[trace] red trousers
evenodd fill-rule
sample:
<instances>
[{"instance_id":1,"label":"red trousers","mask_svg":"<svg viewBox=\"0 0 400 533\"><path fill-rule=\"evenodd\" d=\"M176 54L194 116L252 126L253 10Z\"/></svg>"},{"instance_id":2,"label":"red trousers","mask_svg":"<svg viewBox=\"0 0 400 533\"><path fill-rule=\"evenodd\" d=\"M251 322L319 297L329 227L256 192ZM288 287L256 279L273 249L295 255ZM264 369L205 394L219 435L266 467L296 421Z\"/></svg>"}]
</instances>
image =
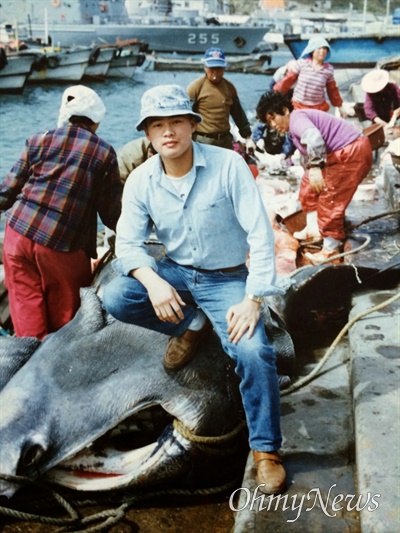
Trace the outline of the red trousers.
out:
<instances>
[{"instance_id":1,"label":"red trousers","mask_svg":"<svg viewBox=\"0 0 400 533\"><path fill-rule=\"evenodd\" d=\"M56 331L72 319L80 305L79 288L91 285L91 260L84 251L65 252L55 251L41 245L16 232L6 224L3 251L3 259L5 275L5 282L8 292L11 316L16 336L32 336L42 339L49 333Z\"/></svg>"},{"instance_id":2,"label":"red trousers","mask_svg":"<svg viewBox=\"0 0 400 533\"><path fill-rule=\"evenodd\" d=\"M293 100L292 102L294 110L303 109L313 109L320 110L326 112L328 112L330 108L329 104L325 101L319 104L317 104L310 106L303 104L300 103Z\"/></svg>"},{"instance_id":3,"label":"red trousers","mask_svg":"<svg viewBox=\"0 0 400 533\"><path fill-rule=\"evenodd\" d=\"M320 194L313 191L310 185L307 170L300 185L299 198L303 211L308 212L317 210L318 226L322 237L330 236L341 241L345 236L344 225L345 211L353 196L358 186L367 175L371 168L373 160L371 145L367 137L360 137L352 143L339 150L327 155L327 165L321 170L326 187Z\"/></svg>"}]
</instances>

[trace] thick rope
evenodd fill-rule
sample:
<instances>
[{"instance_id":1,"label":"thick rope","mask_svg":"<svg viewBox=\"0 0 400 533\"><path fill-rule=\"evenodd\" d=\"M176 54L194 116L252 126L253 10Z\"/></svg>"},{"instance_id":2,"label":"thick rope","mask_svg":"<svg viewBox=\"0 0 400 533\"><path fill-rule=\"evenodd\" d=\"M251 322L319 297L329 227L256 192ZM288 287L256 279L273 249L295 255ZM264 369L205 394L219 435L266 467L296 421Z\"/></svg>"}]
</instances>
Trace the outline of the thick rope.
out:
<instances>
[{"instance_id":1,"label":"thick rope","mask_svg":"<svg viewBox=\"0 0 400 533\"><path fill-rule=\"evenodd\" d=\"M174 418L173 425L178 433L188 440L196 444L197 448L210 455L228 455L233 453L237 450L237 446L228 448L226 447L217 450L214 446L228 441L232 439L246 427L246 423L242 420L230 433L223 435L210 437L197 435L192 432L180 421Z\"/></svg>"},{"instance_id":2,"label":"thick rope","mask_svg":"<svg viewBox=\"0 0 400 533\"><path fill-rule=\"evenodd\" d=\"M392 303L400 298L400 292L387 300L369 309L358 314L349 321L342 329L334 340L324 356L315 368L306 376L305 376L294 383L287 389L281 392L281 396L287 395L308 383L316 376L328 360L334 351L334 350L340 341L354 323L371 313L376 311Z\"/></svg>"},{"instance_id":3,"label":"thick rope","mask_svg":"<svg viewBox=\"0 0 400 533\"><path fill-rule=\"evenodd\" d=\"M242 431L245 426L246 425L244 421L239 422L239 423L233 430L226 434L218 436L214 436L210 437L197 435L185 426L183 424L180 420L174 418L173 424L174 428L185 438L190 441L195 443L212 444L216 444L223 443L233 438Z\"/></svg>"},{"instance_id":4,"label":"thick rope","mask_svg":"<svg viewBox=\"0 0 400 533\"><path fill-rule=\"evenodd\" d=\"M36 480L32 480L23 476L15 476L3 474L0 474L0 479L1 479L15 483L20 483L24 484L28 483L48 490L57 502L69 513L70 517L68 518L59 518L37 515L30 513L26 513L2 506L0 508L0 514L21 520L29 521L30 520L37 521L42 523L60 525L74 523L79 519L79 515L65 499L58 493L45 484L41 483Z\"/></svg>"}]
</instances>

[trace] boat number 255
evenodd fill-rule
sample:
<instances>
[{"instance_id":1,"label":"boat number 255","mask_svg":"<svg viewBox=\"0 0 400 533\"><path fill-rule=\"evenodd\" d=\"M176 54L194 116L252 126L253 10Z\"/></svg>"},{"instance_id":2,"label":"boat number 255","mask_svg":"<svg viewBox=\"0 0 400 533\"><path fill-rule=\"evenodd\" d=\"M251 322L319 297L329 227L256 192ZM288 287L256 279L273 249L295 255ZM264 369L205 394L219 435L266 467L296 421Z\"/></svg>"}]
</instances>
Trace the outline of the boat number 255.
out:
<instances>
[{"instance_id":1,"label":"boat number 255","mask_svg":"<svg viewBox=\"0 0 400 533\"><path fill-rule=\"evenodd\" d=\"M212 34L204 33L189 33L188 36L188 43L191 44L219 44L220 42L220 37L219 33L210 33Z\"/></svg>"}]
</instances>

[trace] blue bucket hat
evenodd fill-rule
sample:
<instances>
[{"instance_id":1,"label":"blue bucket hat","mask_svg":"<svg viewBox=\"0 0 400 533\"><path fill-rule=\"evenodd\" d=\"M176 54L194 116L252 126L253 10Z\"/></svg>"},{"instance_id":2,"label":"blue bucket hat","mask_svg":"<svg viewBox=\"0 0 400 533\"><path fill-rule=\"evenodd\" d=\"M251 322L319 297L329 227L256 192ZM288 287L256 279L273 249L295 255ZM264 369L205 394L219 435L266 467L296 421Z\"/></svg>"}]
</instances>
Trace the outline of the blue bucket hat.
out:
<instances>
[{"instance_id":1,"label":"blue bucket hat","mask_svg":"<svg viewBox=\"0 0 400 533\"><path fill-rule=\"evenodd\" d=\"M328 51L326 58L327 59L329 58L331 49L329 44L326 39L319 35L315 35L317 36L314 36L309 40L307 45L302 53L300 57L305 58L303 57L309 56L316 50L320 48L325 47L329 50Z\"/></svg>"},{"instance_id":2,"label":"blue bucket hat","mask_svg":"<svg viewBox=\"0 0 400 533\"><path fill-rule=\"evenodd\" d=\"M143 95L141 101L141 114L140 119L136 126L136 130L140 131L144 129L144 123L148 118L155 117L167 117L179 115L191 115L197 123L202 121L202 117L193 111L191 106L189 97L182 87L178 85L160 85L147 90Z\"/></svg>"},{"instance_id":3,"label":"blue bucket hat","mask_svg":"<svg viewBox=\"0 0 400 533\"><path fill-rule=\"evenodd\" d=\"M212 48L207 49L203 58L204 66L208 68L217 68L215 67L226 68L227 64L223 50L220 48Z\"/></svg>"}]
</instances>

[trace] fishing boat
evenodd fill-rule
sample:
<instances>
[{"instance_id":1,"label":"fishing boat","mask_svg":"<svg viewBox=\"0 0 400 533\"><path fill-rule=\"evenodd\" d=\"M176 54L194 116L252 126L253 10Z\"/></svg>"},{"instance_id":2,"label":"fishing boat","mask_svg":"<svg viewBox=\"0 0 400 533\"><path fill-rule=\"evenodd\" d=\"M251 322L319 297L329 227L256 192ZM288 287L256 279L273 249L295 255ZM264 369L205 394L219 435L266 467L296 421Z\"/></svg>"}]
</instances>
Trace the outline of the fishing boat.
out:
<instances>
[{"instance_id":1,"label":"fishing boat","mask_svg":"<svg viewBox=\"0 0 400 533\"><path fill-rule=\"evenodd\" d=\"M104 80L106 78L108 70L109 70L110 64L115 52L114 48L109 48L95 47L92 51L87 65L84 71L83 77L86 79Z\"/></svg>"},{"instance_id":2,"label":"fishing boat","mask_svg":"<svg viewBox=\"0 0 400 533\"><path fill-rule=\"evenodd\" d=\"M31 72L33 64L37 59L35 54L25 54L23 55L17 52L7 53L6 55L4 48L0 48L0 93L16 94L20 94L22 93L28 78Z\"/></svg>"},{"instance_id":3,"label":"fishing boat","mask_svg":"<svg viewBox=\"0 0 400 533\"><path fill-rule=\"evenodd\" d=\"M138 67L142 66L146 59L146 52L148 47L146 42L135 39L132 39L124 41L117 40L117 44L112 47L114 49L113 56L110 62L109 68L107 72L107 78L132 78Z\"/></svg>"},{"instance_id":4,"label":"fishing boat","mask_svg":"<svg viewBox=\"0 0 400 533\"><path fill-rule=\"evenodd\" d=\"M180 70L185 71L204 71L204 62L197 56L188 56L184 57L173 54L169 56L160 55L154 54L148 54L146 58L149 65L149 70L162 71ZM230 56L226 56L228 67L230 72L236 72L263 73L265 64L270 65L271 61L271 56L266 54L249 54L251 55Z\"/></svg>"},{"instance_id":5,"label":"fishing boat","mask_svg":"<svg viewBox=\"0 0 400 533\"><path fill-rule=\"evenodd\" d=\"M92 66L96 61L99 55L94 48L90 46L70 47L63 47L43 44L42 39L32 40L25 35L21 35L17 26L8 25L3 25L6 31L1 34L1 45L7 59L10 58L27 58L31 59L30 67L27 73L27 82L36 82L59 81L63 82L80 81L91 59Z\"/></svg>"},{"instance_id":6,"label":"fishing boat","mask_svg":"<svg viewBox=\"0 0 400 533\"><path fill-rule=\"evenodd\" d=\"M331 49L329 61L332 65L338 68L373 68L380 59L395 54L400 48L400 25L394 25L390 24L384 25L374 23L366 26L365 32L359 33L320 34L329 42ZM300 57L307 44L311 36L310 34L299 34L295 35L284 35L284 41L296 59Z\"/></svg>"},{"instance_id":7,"label":"fishing boat","mask_svg":"<svg viewBox=\"0 0 400 533\"><path fill-rule=\"evenodd\" d=\"M125 41L120 41L118 38L114 44L104 44L99 46L95 46L89 59L88 65L85 69L84 78L89 79L103 80L106 78L132 78L137 67L142 65L146 59L147 43L136 39L132 39Z\"/></svg>"},{"instance_id":8,"label":"fishing boat","mask_svg":"<svg viewBox=\"0 0 400 533\"><path fill-rule=\"evenodd\" d=\"M81 80L93 52L93 47L83 47L67 49L59 49L51 47L46 47L41 49L37 49L35 52L39 60L28 77L28 83L45 82L76 82ZM30 54L35 49L29 48L26 52Z\"/></svg>"},{"instance_id":9,"label":"fishing boat","mask_svg":"<svg viewBox=\"0 0 400 533\"><path fill-rule=\"evenodd\" d=\"M171 14L168 7L169 2L146 3L156 5L159 10L146 16L144 10L140 11L140 2L136 2L138 10L128 14L124 0L108 0L87 2L83 0L47 0L39 3L32 0L16 3L12 0L2 0L2 16L13 20L16 16L15 11L19 6L18 23L26 25L26 30L32 38L43 38L45 31L45 19L48 26L48 35L52 42L64 46L114 43L116 39L126 40L134 38L147 42L150 50L158 52L203 53L208 46L219 46L224 48L225 53L246 55L251 53L264 36L266 28L250 24L221 24L216 16L210 17L196 16L191 12ZM219 2L213 2L216 6Z\"/></svg>"}]
</instances>

